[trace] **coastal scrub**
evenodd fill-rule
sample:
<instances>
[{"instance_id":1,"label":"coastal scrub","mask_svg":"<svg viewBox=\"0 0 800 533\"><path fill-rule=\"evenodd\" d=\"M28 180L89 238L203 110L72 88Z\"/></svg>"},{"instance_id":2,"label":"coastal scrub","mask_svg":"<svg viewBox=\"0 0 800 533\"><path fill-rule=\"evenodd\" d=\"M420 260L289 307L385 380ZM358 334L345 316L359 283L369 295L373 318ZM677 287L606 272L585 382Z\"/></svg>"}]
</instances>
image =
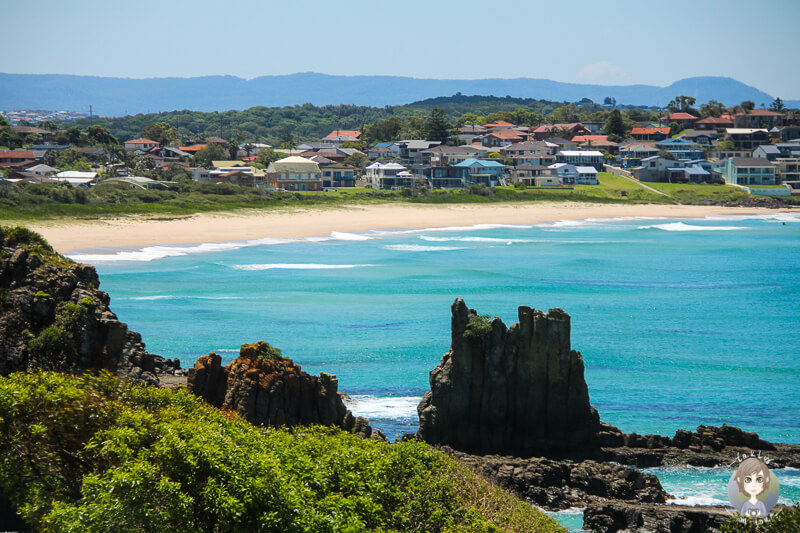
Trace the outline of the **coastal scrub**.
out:
<instances>
[{"instance_id":1,"label":"coastal scrub","mask_svg":"<svg viewBox=\"0 0 800 533\"><path fill-rule=\"evenodd\" d=\"M54 531L312 531L563 531L558 525L533 508L487 482L446 455L425 444L416 441L391 444L356 437L335 428L315 427L274 430L259 429L236 416L213 408L187 392L127 384L106 373L79 377L45 373L15 374L0 379L0 486L26 522L36 529Z\"/></svg>"}]
</instances>

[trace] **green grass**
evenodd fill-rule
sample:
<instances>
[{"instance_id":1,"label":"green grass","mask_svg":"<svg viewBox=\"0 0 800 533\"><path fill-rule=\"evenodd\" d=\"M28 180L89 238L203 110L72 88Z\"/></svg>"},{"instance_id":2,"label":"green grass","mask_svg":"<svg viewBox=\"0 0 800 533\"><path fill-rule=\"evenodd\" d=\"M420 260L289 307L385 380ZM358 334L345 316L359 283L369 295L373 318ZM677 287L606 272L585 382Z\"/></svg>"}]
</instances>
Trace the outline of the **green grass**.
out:
<instances>
[{"instance_id":1,"label":"green grass","mask_svg":"<svg viewBox=\"0 0 800 533\"><path fill-rule=\"evenodd\" d=\"M666 183L652 183L648 182L647 185L671 196L682 203L690 204L705 203L718 203L742 201L752 196L738 188L729 185L715 184L688 184Z\"/></svg>"},{"instance_id":2,"label":"green grass","mask_svg":"<svg viewBox=\"0 0 800 533\"><path fill-rule=\"evenodd\" d=\"M188 392L125 384L109 374L77 377L45 372L0 378L0 487L34 530L74 532L136 531L209 532L236 531L290 532L443 531L462 532L564 532L561 527L528 504L490 484L453 459L426 444L413 441L391 444L356 437L335 428L313 427L280 430L257 428L233 414L214 409Z\"/></svg>"}]
</instances>

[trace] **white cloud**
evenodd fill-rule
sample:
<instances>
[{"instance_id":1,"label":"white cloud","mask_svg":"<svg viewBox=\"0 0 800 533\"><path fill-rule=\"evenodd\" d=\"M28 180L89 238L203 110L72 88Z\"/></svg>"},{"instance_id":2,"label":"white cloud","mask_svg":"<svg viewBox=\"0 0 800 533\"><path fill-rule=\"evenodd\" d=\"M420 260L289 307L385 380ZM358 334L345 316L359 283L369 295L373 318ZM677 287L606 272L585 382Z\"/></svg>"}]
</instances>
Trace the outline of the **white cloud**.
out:
<instances>
[{"instance_id":1,"label":"white cloud","mask_svg":"<svg viewBox=\"0 0 800 533\"><path fill-rule=\"evenodd\" d=\"M610 84L625 83L631 81L631 76L629 72L619 65L615 65L606 61L602 61L584 66L576 75L577 79L585 82Z\"/></svg>"}]
</instances>

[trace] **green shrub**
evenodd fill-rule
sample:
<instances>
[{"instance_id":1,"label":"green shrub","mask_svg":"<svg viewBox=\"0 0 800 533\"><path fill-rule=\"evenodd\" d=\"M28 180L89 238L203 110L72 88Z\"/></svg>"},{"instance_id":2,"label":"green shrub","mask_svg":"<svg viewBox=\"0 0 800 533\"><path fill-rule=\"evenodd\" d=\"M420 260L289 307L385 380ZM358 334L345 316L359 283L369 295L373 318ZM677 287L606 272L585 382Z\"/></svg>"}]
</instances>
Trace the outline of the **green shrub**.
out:
<instances>
[{"instance_id":1,"label":"green shrub","mask_svg":"<svg viewBox=\"0 0 800 533\"><path fill-rule=\"evenodd\" d=\"M492 317L489 315L482 315L472 314L470 316L464 332L464 338L472 340L483 338L491 332L491 325Z\"/></svg>"},{"instance_id":2,"label":"green shrub","mask_svg":"<svg viewBox=\"0 0 800 533\"><path fill-rule=\"evenodd\" d=\"M563 531L560 527L527 504L493 486L447 456L424 443L408 442L392 444L362 439L334 428L315 427L268 431L213 408L187 392L124 384L107 373L80 377L41 373L13 375L0 379L0 486L32 528L50 531L289 531Z\"/></svg>"},{"instance_id":3,"label":"green shrub","mask_svg":"<svg viewBox=\"0 0 800 533\"><path fill-rule=\"evenodd\" d=\"M51 295L43 291L39 290L35 295L35 297L40 298L49 298L50 296Z\"/></svg>"},{"instance_id":4,"label":"green shrub","mask_svg":"<svg viewBox=\"0 0 800 533\"><path fill-rule=\"evenodd\" d=\"M53 249L41 235L25 227L19 226L13 226L4 228L0 227L0 244L9 247L14 247L24 245L31 245L38 246L48 252L53 253Z\"/></svg>"},{"instance_id":5,"label":"green shrub","mask_svg":"<svg viewBox=\"0 0 800 533\"><path fill-rule=\"evenodd\" d=\"M795 502L791 507L787 507L775 514L770 515L768 519L762 522L743 521L737 516L733 516L719 528L724 533L782 533L787 532L800 531L800 502Z\"/></svg>"},{"instance_id":6,"label":"green shrub","mask_svg":"<svg viewBox=\"0 0 800 533\"><path fill-rule=\"evenodd\" d=\"M63 346L71 337L60 324L53 324L42 330L37 336L28 339L28 348L31 355L40 360L45 368L50 368L54 363L63 350Z\"/></svg>"},{"instance_id":7,"label":"green shrub","mask_svg":"<svg viewBox=\"0 0 800 533\"><path fill-rule=\"evenodd\" d=\"M93 309L97 304L95 300L90 296L86 296L81 300L80 305L88 309Z\"/></svg>"}]
</instances>

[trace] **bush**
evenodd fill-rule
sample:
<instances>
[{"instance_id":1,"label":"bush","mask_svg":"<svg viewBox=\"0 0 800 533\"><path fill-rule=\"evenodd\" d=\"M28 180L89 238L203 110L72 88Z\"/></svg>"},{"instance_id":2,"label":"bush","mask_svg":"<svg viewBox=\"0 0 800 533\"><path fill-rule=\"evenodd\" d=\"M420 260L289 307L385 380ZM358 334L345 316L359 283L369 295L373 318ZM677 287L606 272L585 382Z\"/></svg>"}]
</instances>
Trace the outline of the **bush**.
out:
<instances>
[{"instance_id":1,"label":"bush","mask_svg":"<svg viewBox=\"0 0 800 533\"><path fill-rule=\"evenodd\" d=\"M187 392L124 384L107 373L79 377L42 373L0 377L0 487L15 503L22 517L36 529L51 531L351 531L561 531L560 527L531 507L484 481L460 464L427 445L413 441L393 444L361 439L337 429L317 427L267 431L211 407Z\"/></svg>"},{"instance_id":2,"label":"bush","mask_svg":"<svg viewBox=\"0 0 800 533\"><path fill-rule=\"evenodd\" d=\"M482 338L491 332L491 325L492 317L489 315L482 315L472 314L469 318L464 334L464 338L472 340Z\"/></svg>"},{"instance_id":3,"label":"bush","mask_svg":"<svg viewBox=\"0 0 800 533\"><path fill-rule=\"evenodd\" d=\"M277 360L282 359L282 351L275 347L264 341L259 341L252 344L245 344L241 346L240 352L240 356L253 358L259 360Z\"/></svg>"},{"instance_id":4,"label":"bush","mask_svg":"<svg viewBox=\"0 0 800 533\"><path fill-rule=\"evenodd\" d=\"M785 508L779 512L771 515L767 520L757 524L749 521L741 521L739 516L733 516L725 523L721 525L720 530L724 533L780 533L794 531L800 531L800 503L795 503L790 507Z\"/></svg>"}]
</instances>

